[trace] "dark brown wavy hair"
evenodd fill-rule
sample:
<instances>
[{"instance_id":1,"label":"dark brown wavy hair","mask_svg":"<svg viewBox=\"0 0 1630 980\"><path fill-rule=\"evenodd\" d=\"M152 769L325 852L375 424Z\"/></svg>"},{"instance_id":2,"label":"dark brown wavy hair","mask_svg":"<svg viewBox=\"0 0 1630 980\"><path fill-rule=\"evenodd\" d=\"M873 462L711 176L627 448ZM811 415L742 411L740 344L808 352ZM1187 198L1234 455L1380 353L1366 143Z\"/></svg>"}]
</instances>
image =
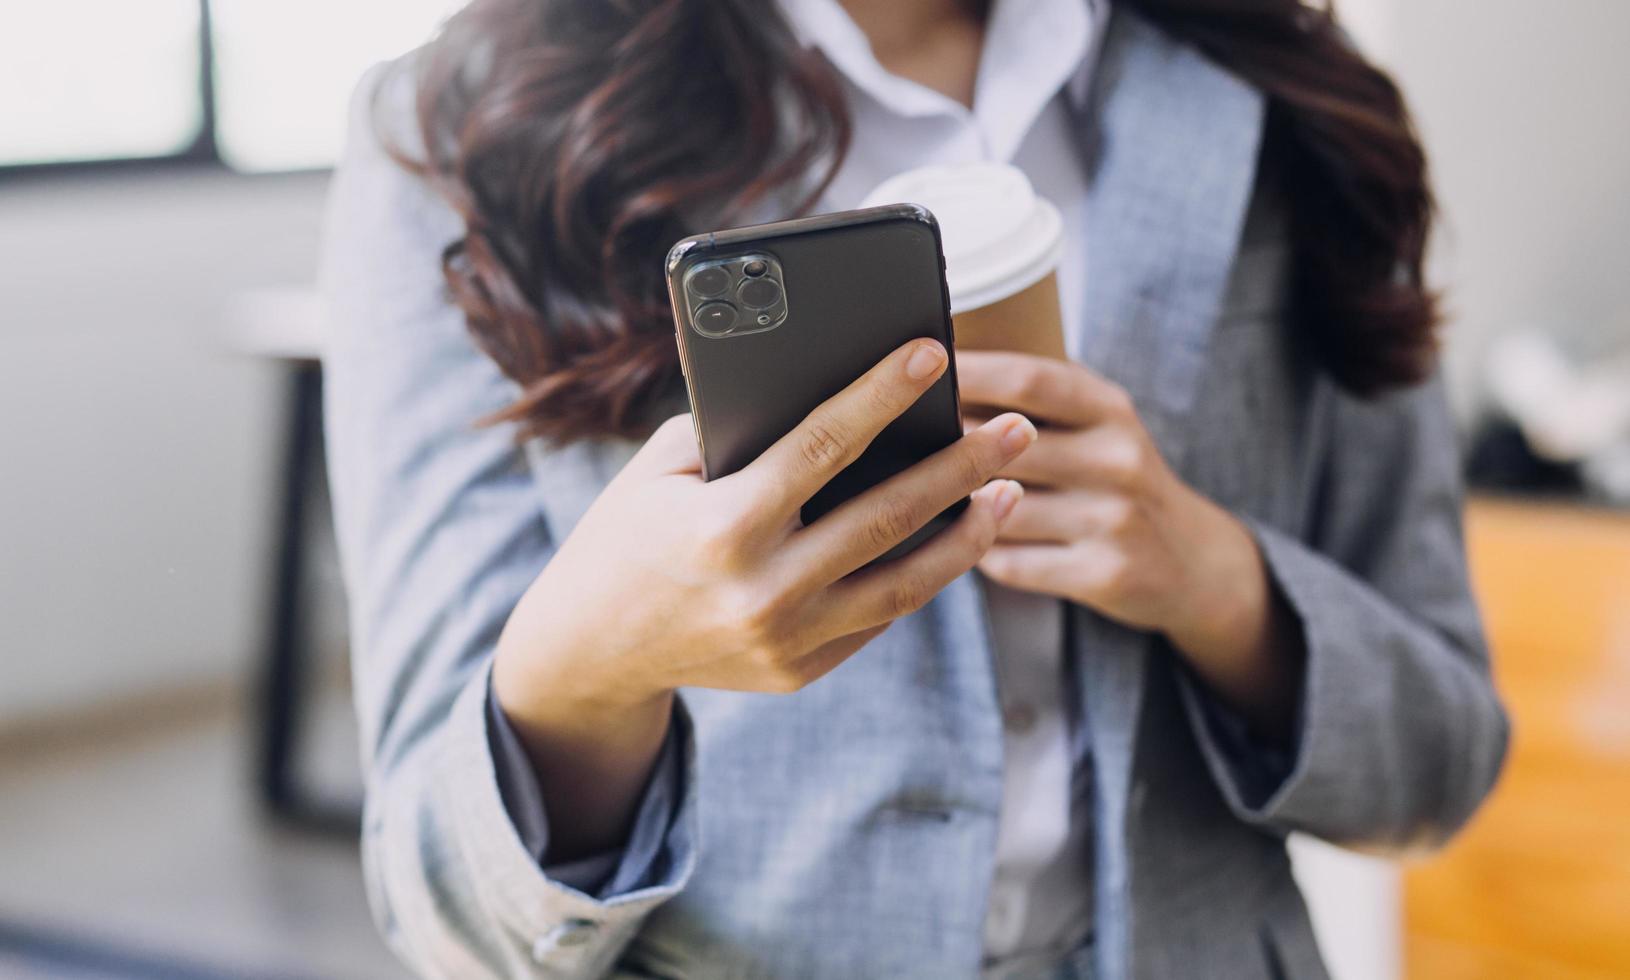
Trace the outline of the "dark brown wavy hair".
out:
<instances>
[{"instance_id":1,"label":"dark brown wavy hair","mask_svg":"<svg viewBox=\"0 0 1630 980\"><path fill-rule=\"evenodd\" d=\"M494 418L555 441L647 432L652 410L677 383L677 357L662 270L666 247L688 233L730 225L774 194L790 215L812 207L847 150L851 129L842 91L829 64L800 45L770 0L472 0L414 63L422 153L395 153L452 204L467 228L442 254L445 280L479 346L521 390L518 400ZM1262 90L1270 102L1264 154L1288 195L1296 255L1295 298L1298 329L1338 383L1362 396L1421 380L1435 363L1438 304L1423 282L1423 258L1433 211L1424 155L1396 85L1346 41L1332 11L1295 0L1117 0Z\"/></svg>"}]
</instances>

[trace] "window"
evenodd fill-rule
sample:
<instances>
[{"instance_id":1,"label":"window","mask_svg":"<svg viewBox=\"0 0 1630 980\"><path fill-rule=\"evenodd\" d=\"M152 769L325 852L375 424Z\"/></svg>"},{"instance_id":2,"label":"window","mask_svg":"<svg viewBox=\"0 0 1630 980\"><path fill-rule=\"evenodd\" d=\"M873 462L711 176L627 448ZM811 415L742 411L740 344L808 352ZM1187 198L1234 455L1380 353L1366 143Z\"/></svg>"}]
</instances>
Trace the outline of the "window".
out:
<instances>
[{"instance_id":1,"label":"window","mask_svg":"<svg viewBox=\"0 0 1630 980\"><path fill-rule=\"evenodd\" d=\"M367 67L421 45L460 3L454 0L45 0L10 9L0 34L0 167L138 160L205 159L253 173L330 166L340 150L350 93ZM205 52L212 52L210 71L203 71Z\"/></svg>"},{"instance_id":2,"label":"window","mask_svg":"<svg viewBox=\"0 0 1630 980\"><path fill-rule=\"evenodd\" d=\"M214 37L218 136L221 155L234 168L250 172L327 166L335 160L342 141L348 99L360 76L371 66L421 45L457 4L446 0L211 0Z\"/></svg>"},{"instance_id":3,"label":"window","mask_svg":"<svg viewBox=\"0 0 1630 980\"><path fill-rule=\"evenodd\" d=\"M15 5L8 9L0 41L0 166L7 165L172 156L185 152L198 140L203 124L200 78L200 8L198 0L53 0Z\"/></svg>"}]
</instances>

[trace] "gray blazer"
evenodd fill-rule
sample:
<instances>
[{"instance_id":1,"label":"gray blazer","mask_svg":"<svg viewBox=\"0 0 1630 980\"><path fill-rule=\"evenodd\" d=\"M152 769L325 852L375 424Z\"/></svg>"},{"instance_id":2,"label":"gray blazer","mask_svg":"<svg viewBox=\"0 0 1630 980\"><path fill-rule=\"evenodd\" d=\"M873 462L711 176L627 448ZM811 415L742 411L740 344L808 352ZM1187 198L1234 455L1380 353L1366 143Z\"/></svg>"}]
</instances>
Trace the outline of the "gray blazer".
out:
<instances>
[{"instance_id":1,"label":"gray blazer","mask_svg":"<svg viewBox=\"0 0 1630 980\"><path fill-rule=\"evenodd\" d=\"M364 852L372 904L391 946L421 974L450 977L954 978L977 974L1001 791L1001 733L980 583L968 575L814 686L788 697L686 689L678 722L684 783L647 878L588 896L547 875L522 845L498 791L486 715L492 644L517 599L634 446L609 440L554 449L472 421L510 401L514 389L475 348L439 283L438 251L460 231L455 216L377 148L365 103L333 191L324 272L333 315L327 405L334 496L353 614L356 686L368 781ZM1362 403L1341 392L1298 352L1286 313L1287 235L1272 190L1256 177L1265 100L1252 88L1122 11L1075 109L1091 183L1086 361L1128 388L1170 462L1189 482L1247 520L1304 631L1309 660L1295 744L1279 757L1234 731L1158 639L1074 608L1076 697L1090 728L1097 834L1095 939L1058 972L1103 977L1316 978L1325 973L1283 846L1292 829L1350 845L1400 849L1440 843L1472 814L1498 773L1508 737L1464 569L1455 441L1437 383Z\"/></svg>"}]
</instances>

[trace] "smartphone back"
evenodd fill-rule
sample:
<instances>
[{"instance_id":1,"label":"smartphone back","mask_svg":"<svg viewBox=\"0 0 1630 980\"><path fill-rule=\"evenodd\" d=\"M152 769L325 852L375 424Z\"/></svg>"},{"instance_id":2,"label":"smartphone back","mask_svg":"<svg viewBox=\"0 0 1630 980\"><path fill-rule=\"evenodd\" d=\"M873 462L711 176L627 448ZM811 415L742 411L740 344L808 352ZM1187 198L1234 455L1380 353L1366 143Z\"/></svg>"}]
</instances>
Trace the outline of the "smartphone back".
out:
<instances>
[{"instance_id":1,"label":"smartphone back","mask_svg":"<svg viewBox=\"0 0 1630 980\"><path fill-rule=\"evenodd\" d=\"M934 338L951 350L952 336L938 228L931 214L918 206L897 205L700 235L677 244L669 256L668 271L678 339L707 478L713 479L744 467L825 401L910 339ZM837 477L803 508L807 524L845 500L957 440L962 432L953 364L919 401L885 429L858 461ZM925 531L936 529L951 512Z\"/></svg>"}]
</instances>

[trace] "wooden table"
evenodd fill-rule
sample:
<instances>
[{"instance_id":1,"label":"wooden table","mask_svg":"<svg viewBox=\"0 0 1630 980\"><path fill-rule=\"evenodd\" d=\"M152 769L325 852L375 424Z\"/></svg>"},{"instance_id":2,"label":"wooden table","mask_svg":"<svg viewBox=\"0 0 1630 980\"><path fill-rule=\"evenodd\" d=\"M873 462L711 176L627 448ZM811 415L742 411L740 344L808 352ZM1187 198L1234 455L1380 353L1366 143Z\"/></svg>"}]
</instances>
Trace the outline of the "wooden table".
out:
<instances>
[{"instance_id":1,"label":"wooden table","mask_svg":"<svg viewBox=\"0 0 1630 980\"><path fill-rule=\"evenodd\" d=\"M1506 771L1488 805L1448 852L1406 873L1404 950L1408 976L1416 978L1630 978L1630 513L1526 502L1477 500L1468 512L1468 547L1494 653L1496 678L1514 719L1514 737Z\"/></svg>"}]
</instances>

